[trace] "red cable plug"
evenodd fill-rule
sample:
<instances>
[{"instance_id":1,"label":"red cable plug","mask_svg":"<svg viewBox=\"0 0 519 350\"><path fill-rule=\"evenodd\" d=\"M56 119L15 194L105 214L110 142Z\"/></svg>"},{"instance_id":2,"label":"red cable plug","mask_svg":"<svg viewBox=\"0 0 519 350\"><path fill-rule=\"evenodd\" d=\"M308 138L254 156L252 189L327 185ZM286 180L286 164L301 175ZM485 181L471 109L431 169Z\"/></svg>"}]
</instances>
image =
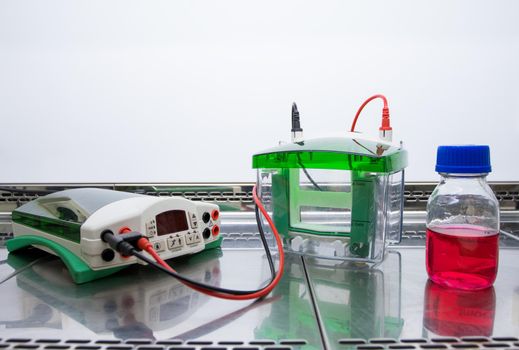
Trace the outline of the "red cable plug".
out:
<instances>
[{"instance_id":1,"label":"red cable plug","mask_svg":"<svg viewBox=\"0 0 519 350\"><path fill-rule=\"evenodd\" d=\"M386 107L383 108L382 117L382 121L381 126L379 129L379 136L382 140L391 142L392 140L392 127L390 126L390 122L389 109Z\"/></svg>"},{"instance_id":2,"label":"red cable plug","mask_svg":"<svg viewBox=\"0 0 519 350\"><path fill-rule=\"evenodd\" d=\"M165 261L161 259L157 252L154 249L152 245L147 238L143 237L137 241L137 244L138 248L150 254L155 260L158 263L164 267L168 269L173 270Z\"/></svg>"},{"instance_id":3,"label":"red cable plug","mask_svg":"<svg viewBox=\"0 0 519 350\"><path fill-rule=\"evenodd\" d=\"M142 250L146 251L147 248L152 246L148 239L144 237L141 237L137 242L137 247Z\"/></svg>"},{"instance_id":4,"label":"red cable plug","mask_svg":"<svg viewBox=\"0 0 519 350\"><path fill-rule=\"evenodd\" d=\"M380 126L379 130L392 130L391 126L390 125L390 120L389 109L388 107L384 107L382 113L382 119L381 128Z\"/></svg>"},{"instance_id":5,"label":"red cable plug","mask_svg":"<svg viewBox=\"0 0 519 350\"><path fill-rule=\"evenodd\" d=\"M390 125L390 116L387 99L384 95L378 94L370 97L366 100L363 103L359 108L356 114L352 123L351 130L349 131L354 132L356 124L361 112L368 103L377 98L379 98L383 100L382 118L381 125L379 129L380 133L380 137L384 140L391 141L392 137L392 128Z\"/></svg>"}]
</instances>

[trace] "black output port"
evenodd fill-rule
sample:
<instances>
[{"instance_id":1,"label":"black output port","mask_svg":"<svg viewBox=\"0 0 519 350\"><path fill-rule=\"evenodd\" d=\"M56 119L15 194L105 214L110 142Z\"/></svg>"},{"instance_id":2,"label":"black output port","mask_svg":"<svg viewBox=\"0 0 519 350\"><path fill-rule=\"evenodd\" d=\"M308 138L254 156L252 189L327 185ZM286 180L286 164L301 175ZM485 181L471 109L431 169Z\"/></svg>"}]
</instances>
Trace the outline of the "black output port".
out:
<instances>
[{"instance_id":1,"label":"black output port","mask_svg":"<svg viewBox=\"0 0 519 350\"><path fill-rule=\"evenodd\" d=\"M206 239L210 238L211 234L211 230L209 228L205 228L202 234L203 234L203 238Z\"/></svg>"},{"instance_id":2,"label":"black output port","mask_svg":"<svg viewBox=\"0 0 519 350\"><path fill-rule=\"evenodd\" d=\"M104 249L101 254L101 257L104 261L109 262L113 260L115 256L115 252L111 249L107 249L109 248L105 249Z\"/></svg>"},{"instance_id":3,"label":"black output port","mask_svg":"<svg viewBox=\"0 0 519 350\"><path fill-rule=\"evenodd\" d=\"M210 221L211 217L211 215L207 212L205 212L204 214L203 212L202 219L204 223L208 223Z\"/></svg>"}]
</instances>

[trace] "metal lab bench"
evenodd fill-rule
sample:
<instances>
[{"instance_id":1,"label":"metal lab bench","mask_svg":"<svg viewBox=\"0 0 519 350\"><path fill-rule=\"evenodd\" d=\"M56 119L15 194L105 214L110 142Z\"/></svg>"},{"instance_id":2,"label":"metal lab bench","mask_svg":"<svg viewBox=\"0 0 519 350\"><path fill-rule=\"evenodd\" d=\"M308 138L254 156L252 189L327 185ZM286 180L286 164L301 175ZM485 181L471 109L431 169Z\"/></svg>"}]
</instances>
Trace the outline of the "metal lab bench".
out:
<instances>
[{"instance_id":1,"label":"metal lab bench","mask_svg":"<svg viewBox=\"0 0 519 350\"><path fill-rule=\"evenodd\" d=\"M2 186L0 192L0 222L0 279L17 274L0 285L0 347L18 349L139 350L202 350L351 349L368 350L387 349L519 348L519 195L519 183L491 184L501 203L502 228L499 273L493 288L477 292L467 292L444 289L427 282L424 252L425 222L425 204L434 184L407 184L402 243L390 248L384 262L372 268L337 261L314 259L288 254L283 279L270 296L260 301L229 301L211 298L193 291L168 276L145 266L133 266L106 278L83 285L74 285L60 260L45 254L34 255L20 254L7 256L5 241L10 238L10 211L18 205L41 195L68 187L88 186L84 184ZM97 186L162 196L175 195L218 203L222 209L222 231L224 238L222 248L175 260L171 263L182 273L199 280L229 288L252 289L267 281L270 273L257 233L250 196L251 184L94 184Z\"/></svg>"}]
</instances>

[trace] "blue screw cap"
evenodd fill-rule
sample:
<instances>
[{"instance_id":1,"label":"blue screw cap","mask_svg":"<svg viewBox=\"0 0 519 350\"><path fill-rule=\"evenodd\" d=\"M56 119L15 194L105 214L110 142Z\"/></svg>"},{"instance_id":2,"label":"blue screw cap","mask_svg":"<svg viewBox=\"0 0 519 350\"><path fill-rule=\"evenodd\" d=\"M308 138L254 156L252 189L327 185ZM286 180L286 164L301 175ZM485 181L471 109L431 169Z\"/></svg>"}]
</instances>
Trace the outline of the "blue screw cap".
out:
<instances>
[{"instance_id":1,"label":"blue screw cap","mask_svg":"<svg viewBox=\"0 0 519 350\"><path fill-rule=\"evenodd\" d=\"M488 145L461 145L459 146L439 146L437 150L436 171L442 173L470 173L474 174L481 173L491 173L490 153L490 149Z\"/></svg>"}]
</instances>

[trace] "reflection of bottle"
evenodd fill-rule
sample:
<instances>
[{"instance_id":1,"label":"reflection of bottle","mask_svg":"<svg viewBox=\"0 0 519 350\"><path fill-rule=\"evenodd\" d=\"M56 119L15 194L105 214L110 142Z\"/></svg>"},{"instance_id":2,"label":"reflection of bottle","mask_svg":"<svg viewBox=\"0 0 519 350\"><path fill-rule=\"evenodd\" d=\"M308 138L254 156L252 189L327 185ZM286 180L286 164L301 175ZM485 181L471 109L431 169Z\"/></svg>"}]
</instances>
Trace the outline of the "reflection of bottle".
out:
<instances>
[{"instance_id":1,"label":"reflection of bottle","mask_svg":"<svg viewBox=\"0 0 519 350\"><path fill-rule=\"evenodd\" d=\"M425 290L424 311L424 326L425 330L441 336L462 336L481 335L488 336L492 334L495 314L495 294L493 286L483 290L473 291L459 290L440 286L428 280Z\"/></svg>"}]
</instances>

